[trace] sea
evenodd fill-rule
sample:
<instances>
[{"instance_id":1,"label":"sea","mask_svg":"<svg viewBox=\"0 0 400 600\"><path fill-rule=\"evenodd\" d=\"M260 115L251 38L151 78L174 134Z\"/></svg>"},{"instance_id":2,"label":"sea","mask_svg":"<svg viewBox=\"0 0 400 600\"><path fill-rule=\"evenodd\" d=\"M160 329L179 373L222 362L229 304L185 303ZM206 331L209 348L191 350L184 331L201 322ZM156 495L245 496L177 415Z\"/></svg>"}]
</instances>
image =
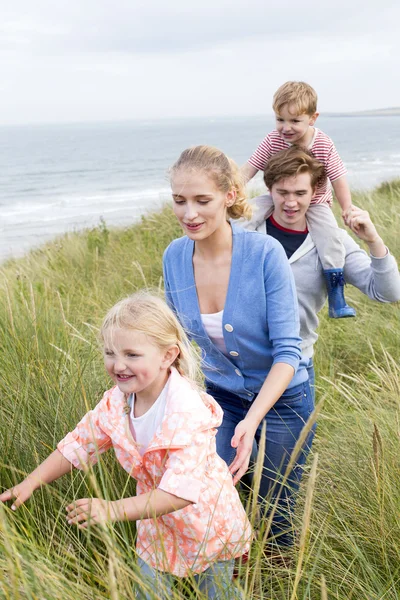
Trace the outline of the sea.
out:
<instances>
[{"instance_id":1,"label":"sea","mask_svg":"<svg viewBox=\"0 0 400 600\"><path fill-rule=\"evenodd\" d=\"M147 120L78 124L7 126L0 127L0 261L19 256L51 239L68 232L96 226L102 218L110 226L128 226L140 219L141 215L159 208L170 199L168 169L186 147L199 144L215 145L241 164L245 162L265 135L274 128L273 117L252 116L231 118L199 118L151 121ZM350 184L353 189L367 190L376 186L382 181L400 177L400 116L362 117L319 116L317 125L332 138L347 167ZM264 189L260 176L254 185Z\"/></svg>"}]
</instances>

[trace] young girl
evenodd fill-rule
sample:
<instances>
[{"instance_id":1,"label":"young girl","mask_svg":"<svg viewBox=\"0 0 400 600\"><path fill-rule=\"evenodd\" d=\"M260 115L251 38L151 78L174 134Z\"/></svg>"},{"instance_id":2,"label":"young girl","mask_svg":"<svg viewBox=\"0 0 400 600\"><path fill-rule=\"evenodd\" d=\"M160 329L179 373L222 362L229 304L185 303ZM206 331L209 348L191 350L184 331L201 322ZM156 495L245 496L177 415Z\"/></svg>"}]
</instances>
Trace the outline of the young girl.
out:
<instances>
[{"instance_id":1,"label":"young girl","mask_svg":"<svg viewBox=\"0 0 400 600\"><path fill-rule=\"evenodd\" d=\"M228 220L248 216L249 207L245 199L244 185L237 166L220 150L207 146L198 146L184 150L170 171L174 212L186 235L172 242L164 253L164 280L167 299L190 336L201 347L207 391L218 401L225 414L217 435L217 451L230 467L235 483L247 470L254 440L260 441L263 420L266 419L266 439L263 471L260 486L260 502L268 511L270 502L280 502L272 524L272 533L279 544L288 546L293 543L291 509L311 438L290 475L287 485L280 485L292 452L303 428L313 409L313 401L306 368L301 361L298 307L292 272L282 246L271 237L244 230Z\"/></svg>"},{"instance_id":2,"label":"young girl","mask_svg":"<svg viewBox=\"0 0 400 600\"><path fill-rule=\"evenodd\" d=\"M161 299L146 293L139 293L120 301L106 315L101 331L104 347L105 368L116 385L105 393L104 397L58 445L57 449L21 483L0 495L1 502L14 499L13 510L27 500L35 489L60 477L72 468L95 463L99 455L113 446L118 459L125 470L137 480L137 496L113 501L91 498L80 499L66 507L68 523L85 528L89 525L106 521L137 520L137 543L138 563L146 578L164 584L167 596L157 592L159 598L167 598L170 593L171 575L183 577L193 572L201 590L210 598L237 598L231 583L234 559L249 551L250 526L226 465L216 453L215 436L222 419L222 411L212 397L198 390L193 380L196 373L197 358L174 314ZM148 599L153 596L142 591L140 597Z\"/></svg>"}]
</instances>

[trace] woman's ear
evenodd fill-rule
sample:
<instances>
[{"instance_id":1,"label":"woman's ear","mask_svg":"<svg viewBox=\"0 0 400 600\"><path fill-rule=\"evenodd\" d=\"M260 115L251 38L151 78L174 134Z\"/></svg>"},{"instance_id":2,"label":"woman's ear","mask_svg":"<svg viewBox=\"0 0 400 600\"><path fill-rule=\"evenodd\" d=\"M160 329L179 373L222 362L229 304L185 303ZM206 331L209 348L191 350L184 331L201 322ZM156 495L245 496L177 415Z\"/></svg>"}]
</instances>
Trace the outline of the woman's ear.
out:
<instances>
[{"instance_id":1,"label":"woman's ear","mask_svg":"<svg viewBox=\"0 0 400 600\"><path fill-rule=\"evenodd\" d=\"M227 193L226 198L226 207L228 207L232 206L235 202L237 196L237 192L236 189L233 188Z\"/></svg>"},{"instance_id":2,"label":"woman's ear","mask_svg":"<svg viewBox=\"0 0 400 600\"><path fill-rule=\"evenodd\" d=\"M162 368L167 369L174 363L176 359L179 354L179 350L178 346L174 344L167 348L168 349L164 352L164 356L162 360Z\"/></svg>"}]
</instances>

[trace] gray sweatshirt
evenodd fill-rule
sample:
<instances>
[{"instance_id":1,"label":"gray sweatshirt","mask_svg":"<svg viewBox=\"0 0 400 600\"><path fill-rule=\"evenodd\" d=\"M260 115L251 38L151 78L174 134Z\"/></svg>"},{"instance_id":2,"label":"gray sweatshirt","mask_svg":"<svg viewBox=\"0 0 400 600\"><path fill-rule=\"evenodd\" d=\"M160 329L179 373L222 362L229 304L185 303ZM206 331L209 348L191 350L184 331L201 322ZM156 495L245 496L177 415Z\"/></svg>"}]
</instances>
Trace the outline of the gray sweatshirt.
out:
<instances>
[{"instance_id":1,"label":"gray sweatshirt","mask_svg":"<svg viewBox=\"0 0 400 600\"><path fill-rule=\"evenodd\" d=\"M310 358L313 354L313 347L318 337L316 332L319 322L317 315L327 300L327 291L323 275L323 269L314 242L309 234L303 243L289 260L294 275L299 304L300 326L300 334L302 338L302 352L303 358ZM370 298L380 302L388 303L400 300L400 275L395 258L388 252L385 257L379 258L368 256L366 252L359 247L346 231L342 230L346 254L344 272L345 281L356 287ZM240 223L247 229L255 229L260 232L266 233L265 215L262 223L255 227L252 222Z\"/></svg>"}]
</instances>

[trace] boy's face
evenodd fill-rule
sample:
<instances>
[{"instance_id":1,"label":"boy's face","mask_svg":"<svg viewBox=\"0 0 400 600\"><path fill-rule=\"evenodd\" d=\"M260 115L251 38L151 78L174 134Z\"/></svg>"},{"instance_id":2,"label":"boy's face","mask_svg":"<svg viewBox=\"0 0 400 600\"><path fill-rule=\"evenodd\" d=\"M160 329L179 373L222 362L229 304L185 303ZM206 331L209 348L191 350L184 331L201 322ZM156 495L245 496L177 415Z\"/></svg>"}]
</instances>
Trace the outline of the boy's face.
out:
<instances>
[{"instance_id":1,"label":"boy's face","mask_svg":"<svg viewBox=\"0 0 400 600\"><path fill-rule=\"evenodd\" d=\"M281 108L280 114L276 113L276 129L283 139L290 144L301 144L307 146L312 141L313 131L309 129L313 126L318 116L318 112L312 115L304 114L296 114L296 108L292 105L286 105Z\"/></svg>"}]
</instances>

